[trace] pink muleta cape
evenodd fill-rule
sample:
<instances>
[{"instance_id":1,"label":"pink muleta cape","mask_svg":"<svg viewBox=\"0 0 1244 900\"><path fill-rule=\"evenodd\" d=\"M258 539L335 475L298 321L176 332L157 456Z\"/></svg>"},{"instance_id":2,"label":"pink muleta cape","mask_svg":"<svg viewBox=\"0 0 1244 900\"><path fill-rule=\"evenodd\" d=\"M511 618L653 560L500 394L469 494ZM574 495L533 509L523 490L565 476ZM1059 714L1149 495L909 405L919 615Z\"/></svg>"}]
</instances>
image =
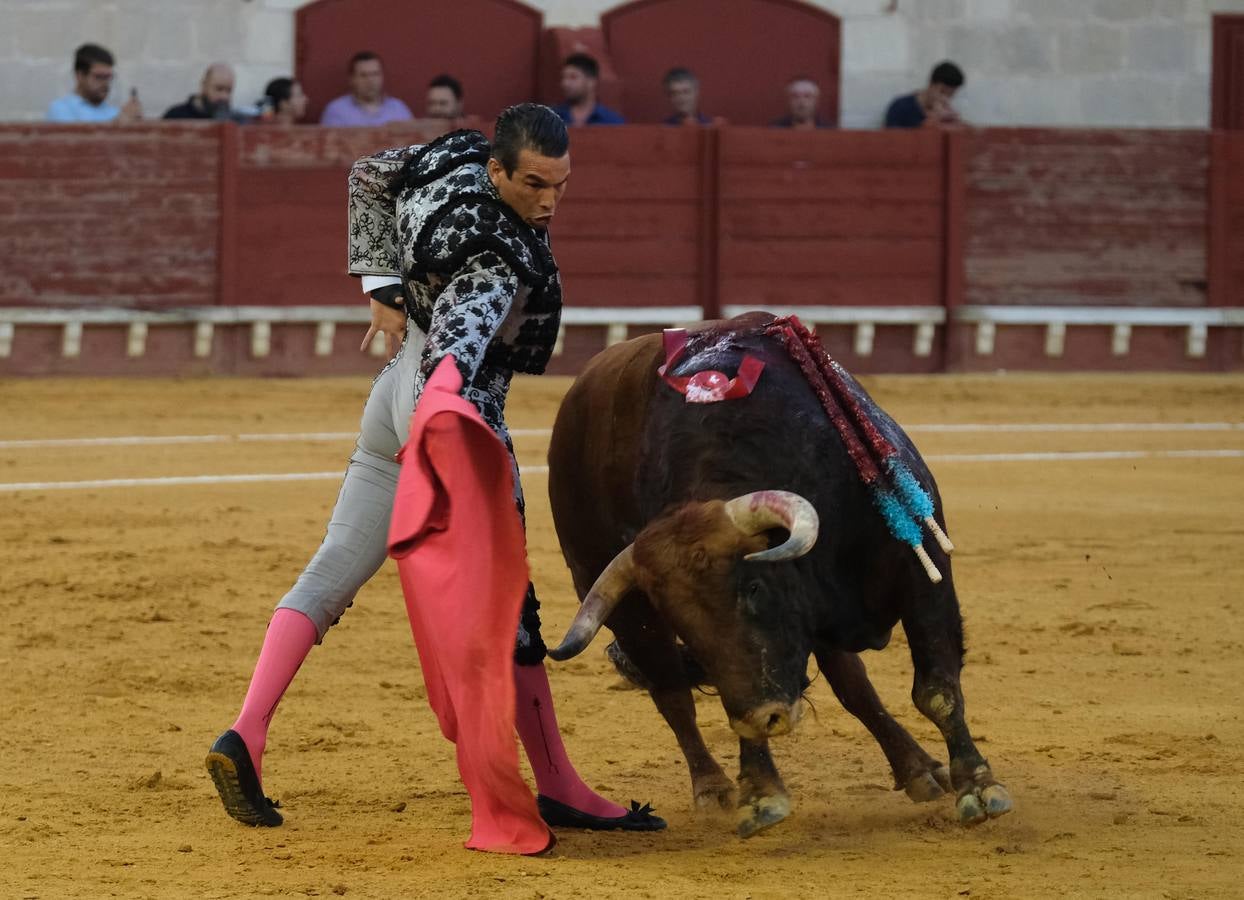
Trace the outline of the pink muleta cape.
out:
<instances>
[{"instance_id":1,"label":"pink muleta cape","mask_svg":"<svg viewBox=\"0 0 1244 900\"><path fill-rule=\"evenodd\" d=\"M534 797L520 775L515 736L515 698L513 648L528 580L524 530L513 501L513 479L508 451L471 404L459 395L463 382L452 357L445 358L428 381L412 417L409 439L397 457L401 464L388 539L389 553L396 561L429 701L445 737L455 743L458 769L472 802L472 829L466 848L508 853L536 853L550 846L551 833L539 815Z\"/></svg>"}]
</instances>

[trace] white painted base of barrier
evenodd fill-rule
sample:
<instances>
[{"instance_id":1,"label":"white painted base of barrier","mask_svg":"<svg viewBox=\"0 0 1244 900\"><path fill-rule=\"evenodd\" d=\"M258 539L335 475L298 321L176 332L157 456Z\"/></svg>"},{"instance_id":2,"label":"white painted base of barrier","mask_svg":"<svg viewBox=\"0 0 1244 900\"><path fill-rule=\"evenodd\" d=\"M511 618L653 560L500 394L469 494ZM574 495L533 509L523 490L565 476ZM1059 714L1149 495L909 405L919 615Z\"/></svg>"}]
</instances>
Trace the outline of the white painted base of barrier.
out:
<instances>
[{"instance_id":1,"label":"white painted base of barrier","mask_svg":"<svg viewBox=\"0 0 1244 900\"><path fill-rule=\"evenodd\" d=\"M338 325L365 325L371 320L368 307L356 306L230 307L199 307L160 311L117 309L0 309L0 358L10 357L21 327L54 325L62 327L61 354L69 359L80 356L85 327L127 325L126 355L134 359L146 355L150 327L194 324L194 357L210 357L217 327L250 326L250 355L260 359L272 353L272 325L289 323L316 324L313 355L331 356ZM993 355L1000 326L1045 326L1044 353L1054 359L1064 354L1068 329L1083 326L1111 326L1111 355L1127 357L1135 327L1181 327L1186 329L1185 355L1195 360L1205 356L1211 327L1244 327L1244 308L1032 307L965 306L953 309L949 321L974 326L974 352L981 357ZM927 358L932 352L937 328L948 323L946 311L943 307L769 306L766 311L779 315L797 314L807 326L853 325L853 352L865 358L874 352L878 326L913 326L912 355ZM703 321L699 306L596 308L572 307L564 309L553 355L562 354L566 327L604 326L606 347L627 339L631 326L683 326ZM383 356L386 350L382 334L368 348L373 355ZM722 310L730 318L755 308L732 304Z\"/></svg>"}]
</instances>

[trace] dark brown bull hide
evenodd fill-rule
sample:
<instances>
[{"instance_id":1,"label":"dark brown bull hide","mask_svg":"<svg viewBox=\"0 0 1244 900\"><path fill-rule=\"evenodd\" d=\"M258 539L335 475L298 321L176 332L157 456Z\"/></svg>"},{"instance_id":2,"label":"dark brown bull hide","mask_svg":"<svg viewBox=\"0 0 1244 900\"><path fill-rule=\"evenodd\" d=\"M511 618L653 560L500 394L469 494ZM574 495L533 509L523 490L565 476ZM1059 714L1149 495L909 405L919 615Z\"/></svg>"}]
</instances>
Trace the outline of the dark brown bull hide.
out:
<instances>
[{"instance_id":1,"label":"dark brown bull hide","mask_svg":"<svg viewBox=\"0 0 1244 900\"><path fill-rule=\"evenodd\" d=\"M959 680L963 654L961 622L948 557L931 539L925 548L945 577L934 585L907 546L890 535L809 384L778 341L764 332L773 317L757 313L723 323L708 323L692 336L676 371L681 377L712 368L733 377L745 353L767 365L752 396L710 404L688 404L656 374L664 356L660 336L652 335L613 346L594 359L565 396L549 445L550 495L557 532L582 605L555 659L567 659L587 646L603 622L613 631L620 651L674 732L688 764L698 808L730 807L737 794L698 733L691 691L698 668L717 689L731 724L740 737L739 830L745 837L781 820L789 813L789 799L769 752L768 738L788 732L799 719L809 656L813 655L840 700L876 737L895 775L896 787L921 802L955 790L960 820L969 825L1010 811L1011 801L968 735ZM884 647L894 625L902 621L915 662L914 703L942 731L950 754L949 769L936 761L888 714L869 682L858 651ZM936 486L911 442L853 380L850 388L937 501Z\"/></svg>"}]
</instances>

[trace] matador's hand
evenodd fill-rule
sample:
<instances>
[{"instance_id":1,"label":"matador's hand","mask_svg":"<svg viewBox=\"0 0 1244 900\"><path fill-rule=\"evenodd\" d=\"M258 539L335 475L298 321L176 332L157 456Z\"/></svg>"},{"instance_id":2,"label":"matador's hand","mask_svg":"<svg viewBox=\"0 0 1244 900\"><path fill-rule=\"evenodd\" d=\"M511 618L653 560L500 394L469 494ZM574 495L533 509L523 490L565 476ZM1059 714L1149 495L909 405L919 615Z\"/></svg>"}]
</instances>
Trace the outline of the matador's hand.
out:
<instances>
[{"instance_id":1,"label":"matador's hand","mask_svg":"<svg viewBox=\"0 0 1244 900\"><path fill-rule=\"evenodd\" d=\"M407 327L407 317L405 311L394 309L384 305L373 298L370 300L371 320L370 326L360 347L360 351L366 351L376 333L384 333L389 357L395 356L399 349Z\"/></svg>"}]
</instances>

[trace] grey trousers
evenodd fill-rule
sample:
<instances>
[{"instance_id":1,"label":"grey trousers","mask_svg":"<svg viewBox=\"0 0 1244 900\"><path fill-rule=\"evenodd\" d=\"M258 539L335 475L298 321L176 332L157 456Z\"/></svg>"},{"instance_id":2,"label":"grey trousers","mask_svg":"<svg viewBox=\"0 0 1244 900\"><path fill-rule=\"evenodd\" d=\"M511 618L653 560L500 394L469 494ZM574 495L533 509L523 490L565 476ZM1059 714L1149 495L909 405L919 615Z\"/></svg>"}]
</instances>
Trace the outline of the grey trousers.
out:
<instances>
[{"instance_id":1,"label":"grey trousers","mask_svg":"<svg viewBox=\"0 0 1244 900\"><path fill-rule=\"evenodd\" d=\"M393 458L407 440L410 419L415 405L414 386L426 336L410 321L407 336L396 357L375 380L363 412L359 436L321 546L277 608L290 608L305 614L315 624L320 642L349 606L362 586L377 572L386 559L388 531L400 465ZM538 607L533 588L529 586L517 635L516 658L527 665L543 661L545 650L539 631ZM517 465L504 422L489 422L509 449L515 488L515 500L521 515L524 509Z\"/></svg>"}]
</instances>

